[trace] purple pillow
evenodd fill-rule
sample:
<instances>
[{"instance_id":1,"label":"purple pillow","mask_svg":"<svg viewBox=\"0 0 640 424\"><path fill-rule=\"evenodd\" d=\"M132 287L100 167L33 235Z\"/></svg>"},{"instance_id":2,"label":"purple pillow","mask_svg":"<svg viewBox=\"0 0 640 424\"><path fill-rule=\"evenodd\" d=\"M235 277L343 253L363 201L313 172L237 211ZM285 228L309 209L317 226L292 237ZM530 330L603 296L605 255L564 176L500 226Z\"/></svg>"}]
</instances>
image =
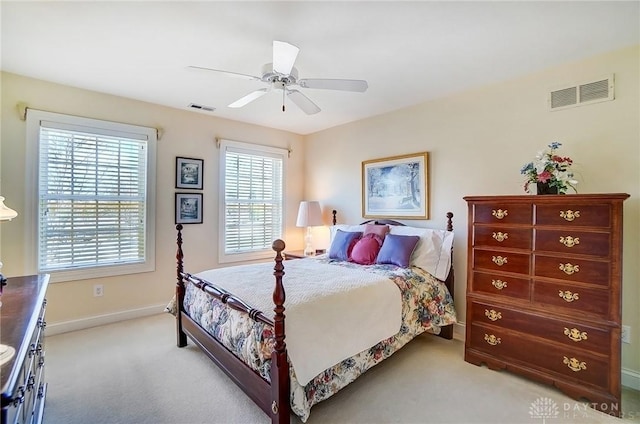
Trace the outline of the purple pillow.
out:
<instances>
[{"instance_id":1,"label":"purple pillow","mask_svg":"<svg viewBox=\"0 0 640 424\"><path fill-rule=\"evenodd\" d=\"M378 253L382 245L382 239L376 234L371 233L365 235L357 241L352 250L350 258L350 261L363 265L368 265L375 264Z\"/></svg>"},{"instance_id":2,"label":"purple pillow","mask_svg":"<svg viewBox=\"0 0 640 424\"><path fill-rule=\"evenodd\" d=\"M366 224L363 236L365 236L369 234L376 234L380 237L381 241L384 241L384 239L387 233L389 233L390 229L388 225L387 225Z\"/></svg>"},{"instance_id":3,"label":"purple pillow","mask_svg":"<svg viewBox=\"0 0 640 424\"><path fill-rule=\"evenodd\" d=\"M335 235L329 251L329 258L343 261L347 261L351 255L351 251L358 239L362 236L362 232L348 232L338 229Z\"/></svg>"},{"instance_id":4,"label":"purple pillow","mask_svg":"<svg viewBox=\"0 0 640 424\"><path fill-rule=\"evenodd\" d=\"M409 266L411 256L420 238L417 236L406 236L391 234L387 234L378 255L376 262L379 264L391 264L406 268Z\"/></svg>"}]
</instances>

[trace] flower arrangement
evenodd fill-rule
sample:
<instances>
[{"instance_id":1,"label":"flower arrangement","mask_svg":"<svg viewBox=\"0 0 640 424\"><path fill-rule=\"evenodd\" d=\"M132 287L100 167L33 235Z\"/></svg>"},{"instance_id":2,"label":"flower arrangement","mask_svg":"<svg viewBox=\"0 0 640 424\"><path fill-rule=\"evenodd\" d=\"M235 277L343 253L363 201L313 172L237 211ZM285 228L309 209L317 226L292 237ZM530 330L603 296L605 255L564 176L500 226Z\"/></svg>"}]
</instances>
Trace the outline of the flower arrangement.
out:
<instances>
[{"instance_id":1,"label":"flower arrangement","mask_svg":"<svg viewBox=\"0 0 640 424\"><path fill-rule=\"evenodd\" d=\"M574 176L570 169L573 162L571 158L558 156L555 152L562 144L554 141L548 145L548 150L541 151L536 156L535 160L524 165L521 170L521 174L526 176L524 187L525 192L529 193L529 188L530 184L545 183L550 187L556 189L558 194L565 194L570 187L577 193L575 186L578 182L574 178Z\"/></svg>"}]
</instances>

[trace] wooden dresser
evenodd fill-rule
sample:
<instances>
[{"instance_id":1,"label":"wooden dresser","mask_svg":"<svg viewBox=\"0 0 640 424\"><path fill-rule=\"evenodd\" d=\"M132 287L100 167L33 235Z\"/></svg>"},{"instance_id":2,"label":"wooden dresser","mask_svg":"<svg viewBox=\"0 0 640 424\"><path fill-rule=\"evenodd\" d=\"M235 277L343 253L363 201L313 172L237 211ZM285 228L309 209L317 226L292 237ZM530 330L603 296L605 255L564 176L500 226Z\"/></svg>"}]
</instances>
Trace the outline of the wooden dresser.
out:
<instances>
[{"instance_id":1,"label":"wooden dresser","mask_svg":"<svg viewBox=\"0 0 640 424\"><path fill-rule=\"evenodd\" d=\"M484 363L491 369L506 369L555 386L575 399L586 398L596 409L619 417L621 389L621 299L623 202L629 194L588 194L584 195L469 196L464 198L468 204L468 265L465 360L476 365Z\"/></svg>"},{"instance_id":2,"label":"wooden dresser","mask_svg":"<svg viewBox=\"0 0 640 424\"><path fill-rule=\"evenodd\" d=\"M44 375L45 352L44 348L45 308L46 304L45 295L49 280L49 274L39 275L8 278L8 285L3 288L1 299L2 305L0 309L2 329L0 342L15 349L15 355L1 366L1 378L2 390L1 401L2 409L1 416L3 424L42 423L47 386Z\"/></svg>"}]
</instances>

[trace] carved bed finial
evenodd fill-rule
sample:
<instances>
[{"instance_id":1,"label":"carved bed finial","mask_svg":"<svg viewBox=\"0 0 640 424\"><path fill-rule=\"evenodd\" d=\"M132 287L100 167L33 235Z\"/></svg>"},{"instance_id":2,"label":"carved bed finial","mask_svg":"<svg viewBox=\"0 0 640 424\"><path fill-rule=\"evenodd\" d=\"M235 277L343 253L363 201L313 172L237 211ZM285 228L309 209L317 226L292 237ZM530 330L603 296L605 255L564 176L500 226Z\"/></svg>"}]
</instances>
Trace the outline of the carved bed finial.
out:
<instances>
[{"instance_id":1,"label":"carved bed finial","mask_svg":"<svg viewBox=\"0 0 640 424\"><path fill-rule=\"evenodd\" d=\"M447 215L447 225L446 227L447 231L453 231L453 227L452 220L453 216L454 216L452 212L447 212L446 217Z\"/></svg>"},{"instance_id":2,"label":"carved bed finial","mask_svg":"<svg viewBox=\"0 0 640 424\"><path fill-rule=\"evenodd\" d=\"M335 225L337 224L337 217L336 219L337 214L337 210L333 209L335 210L332 210L332 224Z\"/></svg>"}]
</instances>

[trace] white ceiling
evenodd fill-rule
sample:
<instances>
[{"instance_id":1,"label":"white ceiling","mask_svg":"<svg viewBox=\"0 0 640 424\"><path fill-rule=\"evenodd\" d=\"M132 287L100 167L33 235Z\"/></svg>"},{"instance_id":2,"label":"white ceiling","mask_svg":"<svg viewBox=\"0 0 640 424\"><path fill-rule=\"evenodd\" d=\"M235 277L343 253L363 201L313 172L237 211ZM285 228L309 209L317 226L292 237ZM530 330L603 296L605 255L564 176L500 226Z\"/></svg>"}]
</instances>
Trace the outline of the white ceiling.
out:
<instances>
[{"instance_id":1,"label":"white ceiling","mask_svg":"<svg viewBox=\"0 0 640 424\"><path fill-rule=\"evenodd\" d=\"M152 1L132 2L13 2L1 0L1 70L54 82L187 110L190 103L216 107L211 115L304 134L398 109L482 85L493 83L592 55L640 43L640 1L501 2L363 1L333 2L316 1L260 2L156 2ZM239 110L225 106L265 84L186 68L192 65L260 76L262 65L271 61L273 39L288 42L301 48L296 63L300 78L342 78L367 80L370 88L364 93L308 89L300 89L323 110L308 117L289 101L283 114L281 91L274 91Z\"/></svg>"}]
</instances>

